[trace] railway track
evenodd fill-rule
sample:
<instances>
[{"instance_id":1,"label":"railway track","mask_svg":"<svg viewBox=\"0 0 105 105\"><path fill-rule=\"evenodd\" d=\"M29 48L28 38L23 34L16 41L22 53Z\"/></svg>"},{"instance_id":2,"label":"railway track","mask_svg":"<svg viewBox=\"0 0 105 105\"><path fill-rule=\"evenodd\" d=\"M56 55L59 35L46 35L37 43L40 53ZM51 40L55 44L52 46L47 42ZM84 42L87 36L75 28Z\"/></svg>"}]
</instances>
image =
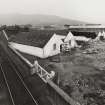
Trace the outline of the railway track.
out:
<instances>
[{"instance_id":1,"label":"railway track","mask_svg":"<svg viewBox=\"0 0 105 105\"><path fill-rule=\"evenodd\" d=\"M7 87L10 97L12 104L15 105L14 100L11 93L10 88L8 84L7 80L2 67L0 63L0 69L3 75L5 83Z\"/></svg>"},{"instance_id":2,"label":"railway track","mask_svg":"<svg viewBox=\"0 0 105 105\"><path fill-rule=\"evenodd\" d=\"M12 99L11 94L9 90L8 84L6 83L5 78L2 71L1 64L0 66L0 105L14 105L14 103Z\"/></svg>"},{"instance_id":3,"label":"railway track","mask_svg":"<svg viewBox=\"0 0 105 105\"><path fill-rule=\"evenodd\" d=\"M24 89L26 90L33 100L34 98L35 102L37 99L37 104L40 105L53 105L51 99L52 101L51 97L49 97L47 88L45 83L43 83L43 81L36 75L35 77L33 76L28 75L27 77L26 75L24 79L24 73L26 73L29 68L26 67L28 66L24 66L26 65L21 62L23 61L21 61L16 57L14 56L9 48L4 45L6 44L1 43L0 46L1 44L0 48L2 57L4 59L2 63L2 67L7 78L5 79L9 80L9 84L8 82L9 86L10 86L12 81L13 86L10 87L11 88L12 88L13 92L10 93L14 94L15 93L15 94L19 93L20 92L22 94L20 91L22 91L21 90L20 88L20 90L15 87L17 86L14 86L14 84L15 83L18 81L15 79L13 82L13 78L15 78L17 77L19 82L20 81L21 81L25 88L23 89L24 92ZM16 91L15 92L14 89L13 88L16 88ZM19 96L19 99L17 98L18 100L20 99L21 101L21 99ZM19 88L22 86L19 87L20 84L18 83L19 84L18 86ZM27 104L30 105L34 105L32 104ZM18 103L18 102L19 101L15 102ZM11 80L10 80L8 79L12 79ZM16 93L17 90L18 92ZM26 100L28 99L23 99ZM11 75L12 73L12 77ZM14 76L15 74L16 76ZM22 95L20 95L21 97ZM19 105L21 105L20 103Z\"/></svg>"},{"instance_id":4,"label":"railway track","mask_svg":"<svg viewBox=\"0 0 105 105\"><path fill-rule=\"evenodd\" d=\"M12 102L13 105L38 105L37 101L36 101L28 89L21 77L18 73L18 72L15 71L13 67L8 60L4 60L0 66L2 72L7 86L8 88L8 89Z\"/></svg>"}]
</instances>

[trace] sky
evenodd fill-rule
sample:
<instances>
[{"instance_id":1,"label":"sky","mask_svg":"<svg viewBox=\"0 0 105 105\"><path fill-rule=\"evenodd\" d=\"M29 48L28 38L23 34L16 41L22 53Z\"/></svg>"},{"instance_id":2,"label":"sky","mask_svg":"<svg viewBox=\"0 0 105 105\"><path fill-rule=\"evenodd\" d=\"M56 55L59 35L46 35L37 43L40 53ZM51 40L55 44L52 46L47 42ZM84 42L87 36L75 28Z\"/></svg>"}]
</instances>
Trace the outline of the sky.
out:
<instances>
[{"instance_id":1,"label":"sky","mask_svg":"<svg viewBox=\"0 0 105 105\"><path fill-rule=\"evenodd\" d=\"M85 21L96 23L100 23L105 24L105 0L0 0L0 14L11 14L15 13L24 14L42 14L55 15L63 17L70 19Z\"/></svg>"}]
</instances>

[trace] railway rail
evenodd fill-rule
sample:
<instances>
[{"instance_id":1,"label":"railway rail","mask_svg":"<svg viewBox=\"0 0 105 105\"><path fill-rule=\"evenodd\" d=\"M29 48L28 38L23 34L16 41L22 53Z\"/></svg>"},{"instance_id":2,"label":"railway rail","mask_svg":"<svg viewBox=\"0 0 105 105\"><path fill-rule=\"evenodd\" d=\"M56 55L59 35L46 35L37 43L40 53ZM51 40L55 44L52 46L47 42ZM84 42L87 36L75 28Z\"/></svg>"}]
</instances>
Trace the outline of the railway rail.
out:
<instances>
[{"instance_id":1,"label":"railway rail","mask_svg":"<svg viewBox=\"0 0 105 105\"><path fill-rule=\"evenodd\" d=\"M9 60L5 59L7 60L4 60L0 66L4 77L5 79L5 81L7 85L10 96L12 101L13 105L20 105L18 104L23 105L38 105L37 101L36 101L29 90L19 74L15 69L13 65L11 64L10 64Z\"/></svg>"},{"instance_id":2,"label":"railway rail","mask_svg":"<svg viewBox=\"0 0 105 105\"><path fill-rule=\"evenodd\" d=\"M29 75L28 77L26 77L25 78L22 76L21 71L24 71L24 74L26 70L25 70L26 68L29 69L29 68L25 67L24 63L22 66L22 62L20 61L20 62L15 59L14 59L14 57L11 56L11 50L10 49L8 49L8 47L5 46L4 44L0 44L1 45L0 47L3 53L2 56L4 60L3 61L5 61L5 62L3 62L3 65L2 66L4 65L4 68L3 69L5 68L6 69L6 67L8 67L9 66L11 68L12 67L12 70L9 70L9 71L8 70L7 71L5 70L5 73L7 77L9 76L11 79L10 81L12 80L14 84L16 82L12 80L13 78L16 78L16 76L14 77L14 75L16 75L17 74L18 75L20 81L22 81L23 85L25 86L25 88L30 95L30 96L33 96L31 98L33 98L34 100L36 100L37 103L38 105L52 105L52 102L50 102L51 99L50 98L47 98L48 96L46 95L46 89L45 88L46 86L44 86L44 84L41 79L39 79L39 77L34 77ZM10 72L11 71L12 76L9 76ZM15 92L14 90L12 94L14 94ZM21 86L19 86L20 84L18 86L20 88ZM15 74L13 73L12 72L15 72ZM44 88L45 90L43 91ZM16 59L17 57L15 57ZM7 68L7 69L9 69L9 68ZM14 86L14 88L16 87ZM33 86L32 88L31 86ZM27 99L25 99L26 101ZM32 103L31 105L33 105ZM13 86L10 86L13 87ZM21 91L21 88L20 91ZM30 104L27 104L30 105ZM7 79L8 80L8 78ZM32 80L30 81L30 80ZM24 91L24 89L23 90ZM18 101L16 103L18 102ZM16 61L15 60L16 60ZM24 66L23 65L24 65ZM21 66L21 67L20 66ZM22 67L23 66L23 67ZM25 67L25 68L24 67ZM10 84L9 84L10 85ZM21 96L21 95L20 95ZM20 98L20 97L19 97ZM21 100L21 99L20 99ZM50 100L49 99L50 99ZM36 105L36 104L35 104Z\"/></svg>"},{"instance_id":3,"label":"railway rail","mask_svg":"<svg viewBox=\"0 0 105 105\"><path fill-rule=\"evenodd\" d=\"M1 61L0 64L0 105L15 105L14 102L14 101L11 94L10 89L7 82L5 77L3 73L3 71L1 65Z\"/></svg>"},{"instance_id":4,"label":"railway rail","mask_svg":"<svg viewBox=\"0 0 105 105\"><path fill-rule=\"evenodd\" d=\"M10 88L7 81L6 77L1 64L0 65L0 69L2 73L7 87L10 97L11 100L13 105L15 105L14 100L11 93Z\"/></svg>"}]
</instances>

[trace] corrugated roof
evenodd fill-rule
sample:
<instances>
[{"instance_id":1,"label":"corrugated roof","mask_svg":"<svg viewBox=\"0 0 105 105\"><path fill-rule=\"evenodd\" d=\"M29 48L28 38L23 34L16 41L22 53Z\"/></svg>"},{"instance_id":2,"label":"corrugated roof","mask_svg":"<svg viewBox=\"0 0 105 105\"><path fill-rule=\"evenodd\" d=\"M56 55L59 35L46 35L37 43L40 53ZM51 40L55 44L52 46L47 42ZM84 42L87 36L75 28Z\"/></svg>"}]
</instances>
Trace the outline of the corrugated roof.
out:
<instances>
[{"instance_id":1,"label":"corrugated roof","mask_svg":"<svg viewBox=\"0 0 105 105\"><path fill-rule=\"evenodd\" d=\"M50 39L54 34L55 33L61 35L65 35L66 36L67 35L69 31L67 30L33 30L35 31L25 32L20 32L14 35L15 36L12 35L11 39L10 37L11 41L16 42L22 44L30 45L33 46L43 48L45 45Z\"/></svg>"}]
</instances>

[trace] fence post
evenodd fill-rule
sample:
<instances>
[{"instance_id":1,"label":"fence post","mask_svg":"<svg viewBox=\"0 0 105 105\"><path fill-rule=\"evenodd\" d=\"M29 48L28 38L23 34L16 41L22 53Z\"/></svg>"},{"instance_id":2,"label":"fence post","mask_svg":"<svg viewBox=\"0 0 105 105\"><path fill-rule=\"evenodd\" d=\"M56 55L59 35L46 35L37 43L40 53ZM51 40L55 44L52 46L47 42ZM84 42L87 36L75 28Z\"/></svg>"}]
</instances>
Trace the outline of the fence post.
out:
<instances>
[{"instance_id":1,"label":"fence post","mask_svg":"<svg viewBox=\"0 0 105 105\"><path fill-rule=\"evenodd\" d=\"M34 73L38 72L38 61L34 61L33 67L31 69L31 75L36 74Z\"/></svg>"}]
</instances>

